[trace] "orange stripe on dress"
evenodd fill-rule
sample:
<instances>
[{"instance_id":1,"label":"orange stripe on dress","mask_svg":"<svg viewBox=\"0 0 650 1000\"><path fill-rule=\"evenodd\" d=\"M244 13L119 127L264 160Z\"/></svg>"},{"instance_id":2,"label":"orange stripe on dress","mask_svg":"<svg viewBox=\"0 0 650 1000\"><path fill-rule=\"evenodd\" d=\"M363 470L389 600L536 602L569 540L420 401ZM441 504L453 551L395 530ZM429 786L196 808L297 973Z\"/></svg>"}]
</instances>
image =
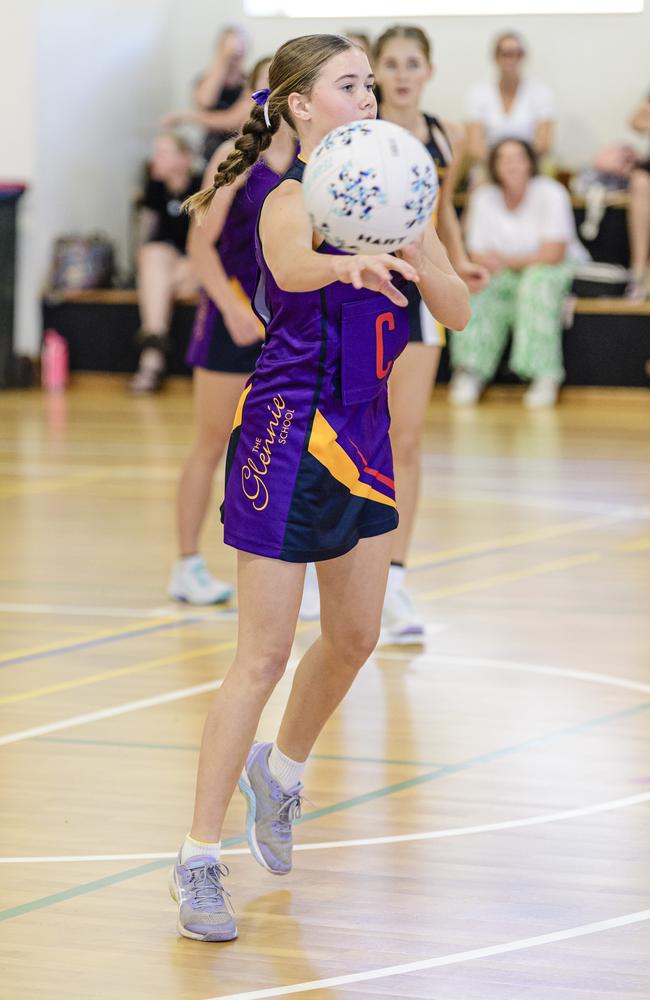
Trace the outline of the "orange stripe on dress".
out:
<instances>
[{"instance_id":1,"label":"orange stripe on dress","mask_svg":"<svg viewBox=\"0 0 650 1000\"><path fill-rule=\"evenodd\" d=\"M367 467L365 467L363 472L376 478L380 482L385 485L394 490L395 488L395 484L394 480L384 475L378 471Z\"/></svg>"}]
</instances>

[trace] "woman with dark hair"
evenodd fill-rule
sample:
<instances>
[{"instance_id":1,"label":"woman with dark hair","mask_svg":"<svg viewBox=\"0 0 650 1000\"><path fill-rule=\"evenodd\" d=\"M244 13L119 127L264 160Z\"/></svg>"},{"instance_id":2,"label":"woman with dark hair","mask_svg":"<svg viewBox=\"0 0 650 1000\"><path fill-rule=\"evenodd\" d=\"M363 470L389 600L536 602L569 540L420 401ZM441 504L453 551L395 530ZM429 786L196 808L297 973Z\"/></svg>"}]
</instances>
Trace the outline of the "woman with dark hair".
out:
<instances>
[{"instance_id":1,"label":"woman with dark hair","mask_svg":"<svg viewBox=\"0 0 650 1000\"><path fill-rule=\"evenodd\" d=\"M471 259L489 269L492 277L487 288L472 298L473 316L462 336L452 335L450 348L453 377L449 396L455 405L469 405L477 402L485 385L495 376L511 328L514 334L509 364L513 372L532 383L524 398L528 408L554 406L564 375L562 355L561 320L563 300L570 287L574 268L572 261L586 260L587 252L578 241L568 191L554 179L538 175L536 155L530 145L521 139L504 139L491 152L488 163L491 183L477 189L470 197L466 229L466 243Z\"/></svg>"},{"instance_id":2,"label":"woman with dark hair","mask_svg":"<svg viewBox=\"0 0 650 1000\"><path fill-rule=\"evenodd\" d=\"M138 204L138 247L136 267L140 327L136 338L140 353L137 370L130 382L129 389L134 395L153 393L161 386L165 373L173 308L176 300L194 295L199 284L194 265L185 251L190 221L181 209L183 201L201 188L201 175L193 171L194 153L182 136L169 132L156 137L144 192Z\"/></svg>"},{"instance_id":3,"label":"woman with dark hair","mask_svg":"<svg viewBox=\"0 0 650 1000\"><path fill-rule=\"evenodd\" d=\"M173 127L187 123L201 125L206 131L203 144L203 158L207 162L226 139L237 132L247 117L250 97L244 66L248 48L248 41L243 29L237 26L229 26L220 33L215 46L212 61L194 85L193 92L195 108L166 114L162 121L163 127Z\"/></svg>"},{"instance_id":4,"label":"woman with dark hair","mask_svg":"<svg viewBox=\"0 0 650 1000\"><path fill-rule=\"evenodd\" d=\"M509 31L499 35L494 42L494 58L498 71L498 79L479 83L470 91L467 113L468 152L474 162L484 162L487 158L489 150L495 143L506 137L519 138L528 142L539 156L543 156L551 150L555 112L553 97L548 87L540 81L523 76L521 70L527 52L523 38L517 32Z\"/></svg>"}]
</instances>

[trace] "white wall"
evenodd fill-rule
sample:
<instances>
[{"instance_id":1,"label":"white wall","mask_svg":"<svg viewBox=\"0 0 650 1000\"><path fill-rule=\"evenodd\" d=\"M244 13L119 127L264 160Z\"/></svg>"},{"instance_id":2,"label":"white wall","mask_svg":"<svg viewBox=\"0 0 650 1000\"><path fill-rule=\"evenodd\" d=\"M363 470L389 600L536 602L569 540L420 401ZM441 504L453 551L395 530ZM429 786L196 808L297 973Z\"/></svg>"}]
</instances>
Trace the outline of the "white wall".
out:
<instances>
[{"instance_id":1,"label":"white wall","mask_svg":"<svg viewBox=\"0 0 650 1000\"><path fill-rule=\"evenodd\" d=\"M587 162L597 148L606 142L634 138L625 125L633 106L641 100L650 87L650 2L646 2L644 13L635 15L610 15L499 17L433 17L404 20L422 25L433 40L437 74L426 95L427 108L444 117L463 121L466 92L471 85L493 73L489 51L491 39L503 29L519 29L528 41L531 52L527 71L547 82L555 92L558 108L557 156L564 166L577 166ZM241 0L230 0L218 12L201 0L184 0L177 4L173 71L175 104L187 102L190 80L208 59L218 27L233 20L244 24L252 37L254 57L271 51L288 38L305 33L360 28L376 37L385 27L399 19L399 13L390 20L375 18L326 19L246 18ZM398 13L401 4L396 0L395 8Z\"/></svg>"},{"instance_id":2,"label":"white wall","mask_svg":"<svg viewBox=\"0 0 650 1000\"><path fill-rule=\"evenodd\" d=\"M40 335L39 294L46 277L54 238L65 232L101 230L115 241L121 260L125 261L130 200L161 115L172 103L170 48L172 44L170 0L33 0L28 28L21 24L22 15L11 15L11 20L22 27L23 54L19 65L0 64L0 92L9 91L21 110L13 127L21 157L14 155L13 170L31 182L30 196L21 203L16 350L36 353ZM0 176L8 176L13 162L0 151ZM31 104L21 98L25 89Z\"/></svg>"}]
</instances>

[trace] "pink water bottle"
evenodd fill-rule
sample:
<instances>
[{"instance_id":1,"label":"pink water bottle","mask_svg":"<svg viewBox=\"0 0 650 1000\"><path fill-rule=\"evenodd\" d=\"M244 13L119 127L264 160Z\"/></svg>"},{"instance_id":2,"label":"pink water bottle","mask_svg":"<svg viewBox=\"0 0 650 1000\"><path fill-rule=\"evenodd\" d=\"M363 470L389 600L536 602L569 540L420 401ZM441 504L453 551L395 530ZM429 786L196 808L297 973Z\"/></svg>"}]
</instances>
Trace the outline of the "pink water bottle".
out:
<instances>
[{"instance_id":1,"label":"pink water bottle","mask_svg":"<svg viewBox=\"0 0 650 1000\"><path fill-rule=\"evenodd\" d=\"M69 354L67 342L58 332L52 329L45 330L41 360L41 380L44 387L51 391L62 391L67 383L69 367Z\"/></svg>"}]
</instances>

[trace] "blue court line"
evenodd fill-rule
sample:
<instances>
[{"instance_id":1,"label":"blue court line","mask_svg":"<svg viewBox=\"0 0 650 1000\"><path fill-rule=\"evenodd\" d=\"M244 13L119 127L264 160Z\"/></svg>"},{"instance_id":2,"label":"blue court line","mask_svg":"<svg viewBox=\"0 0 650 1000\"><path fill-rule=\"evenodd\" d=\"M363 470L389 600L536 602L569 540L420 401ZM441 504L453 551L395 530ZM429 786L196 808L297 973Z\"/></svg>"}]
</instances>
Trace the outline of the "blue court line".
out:
<instances>
[{"instance_id":1,"label":"blue court line","mask_svg":"<svg viewBox=\"0 0 650 1000\"><path fill-rule=\"evenodd\" d=\"M76 738L52 737L33 737L32 741L37 742L70 745L77 745L131 749L142 749L172 751L197 752L201 749L199 744L181 744L159 743L119 740L107 740ZM312 753L309 760L324 760L336 762L377 764L381 765L423 767L428 768L439 766L439 762L410 760L349 755Z\"/></svg>"},{"instance_id":2,"label":"blue court line","mask_svg":"<svg viewBox=\"0 0 650 1000\"><path fill-rule=\"evenodd\" d=\"M445 765L427 773L315 810L302 816L297 822L307 822L403 791L504 758L559 739L591 730L599 726L641 714L650 709L650 700L637 706L612 713L552 733L470 758L455 764ZM166 859L147 863L46 896L0 911L0 922L42 909L156 871L169 865L170 861ZM222 840L222 845L225 849L246 843L245 834Z\"/></svg>"},{"instance_id":3,"label":"blue court line","mask_svg":"<svg viewBox=\"0 0 650 1000\"><path fill-rule=\"evenodd\" d=\"M156 625L148 626L122 634L105 636L101 638L83 641L60 646L53 649L30 654L26 653L0 663L1 668L38 660L109 644L150 634L156 632L196 623L203 620L202 618L184 618L174 621Z\"/></svg>"}]
</instances>

